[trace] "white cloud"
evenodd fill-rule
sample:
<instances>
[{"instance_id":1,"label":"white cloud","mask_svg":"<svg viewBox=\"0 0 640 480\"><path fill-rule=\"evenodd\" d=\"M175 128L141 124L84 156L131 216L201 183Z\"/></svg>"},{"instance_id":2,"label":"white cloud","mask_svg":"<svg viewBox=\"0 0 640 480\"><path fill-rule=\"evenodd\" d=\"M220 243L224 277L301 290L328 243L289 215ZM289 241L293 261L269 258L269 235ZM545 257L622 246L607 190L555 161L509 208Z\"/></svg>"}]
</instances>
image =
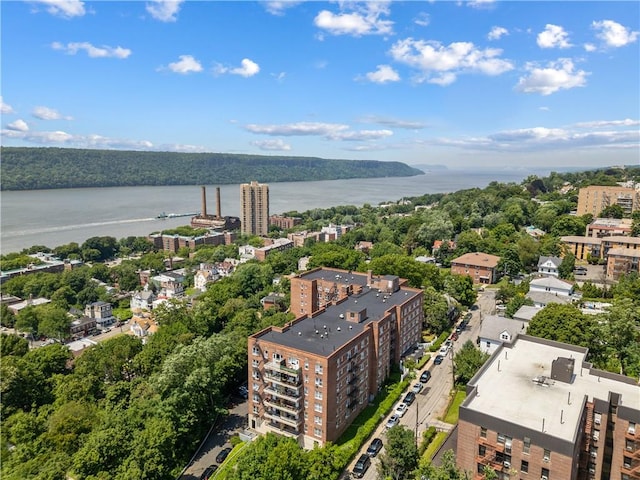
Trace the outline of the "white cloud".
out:
<instances>
[{"instance_id":1,"label":"white cloud","mask_svg":"<svg viewBox=\"0 0 640 480\"><path fill-rule=\"evenodd\" d=\"M539 110L542 111L548 111L552 110L548 107L546 106L543 106L539 107Z\"/></svg>"},{"instance_id":2,"label":"white cloud","mask_svg":"<svg viewBox=\"0 0 640 480\"><path fill-rule=\"evenodd\" d=\"M252 141L252 145L256 146L262 150L271 151L290 151L292 147L281 139L275 139L273 140L268 140Z\"/></svg>"},{"instance_id":3,"label":"white cloud","mask_svg":"<svg viewBox=\"0 0 640 480\"><path fill-rule=\"evenodd\" d=\"M259 73L260 69L259 65L251 60L246 58L241 61L241 66L233 68L221 65L217 65L214 69L214 73L219 75L226 74L230 74L239 75L245 77L245 78L253 76Z\"/></svg>"},{"instance_id":4,"label":"white cloud","mask_svg":"<svg viewBox=\"0 0 640 480\"><path fill-rule=\"evenodd\" d=\"M393 135L393 132L390 130L384 129L382 130L367 130L353 131L335 132L326 137L332 140L353 141L365 141L372 140L389 137Z\"/></svg>"},{"instance_id":5,"label":"white cloud","mask_svg":"<svg viewBox=\"0 0 640 480\"><path fill-rule=\"evenodd\" d=\"M396 82L400 80L400 76L391 66L387 65L378 65L376 71L372 72L368 72L365 76L367 80L373 83L377 83L382 84L390 82Z\"/></svg>"},{"instance_id":6,"label":"white cloud","mask_svg":"<svg viewBox=\"0 0 640 480\"><path fill-rule=\"evenodd\" d=\"M7 129L0 132L1 136L14 139L20 139L26 142L44 145L60 145L84 148L134 149L143 150L153 149L153 144L146 140L141 141L114 139L94 134L86 135L75 135L62 131L16 131Z\"/></svg>"},{"instance_id":7,"label":"white cloud","mask_svg":"<svg viewBox=\"0 0 640 480\"><path fill-rule=\"evenodd\" d=\"M279 1L273 0L263 1L262 3L265 8L269 13L273 15L280 16L284 15L286 9L293 7L302 2L294 0L285 0Z\"/></svg>"},{"instance_id":8,"label":"white cloud","mask_svg":"<svg viewBox=\"0 0 640 480\"><path fill-rule=\"evenodd\" d=\"M32 114L33 116L42 120L56 120L61 119L68 120L72 120L72 117L66 116L61 115L59 112L54 109L49 108L44 106L38 106L33 109Z\"/></svg>"},{"instance_id":9,"label":"white cloud","mask_svg":"<svg viewBox=\"0 0 640 480\"><path fill-rule=\"evenodd\" d=\"M453 83L459 74L476 73L488 75L499 75L514 68L510 61L498 58L502 54L502 50L492 48L480 49L470 42L455 42L445 47L440 42L416 40L409 38L397 42L391 47L390 54L395 61L405 64L421 72L416 79L419 83L424 81L441 85L447 85Z\"/></svg>"},{"instance_id":10,"label":"white cloud","mask_svg":"<svg viewBox=\"0 0 640 480\"><path fill-rule=\"evenodd\" d=\"M90 58L115 58L124 59L130 56L132 52L130 49L123 48L119 46L115 47L105 46L97 47L88 42L73 42L65 45L59 42L52 42L51 47L55 50L62 50L70 55L74 55L80 51L85 51Z\"/></svg>"},{"instance_id":11,"label":"white cloud","mask_svg":"<svg viewBox=\"0 0 640 480\"><path fill-rule=\"evenodd\" d=\"M506 28L498 26L494 26L488 34L487 37L490 40L497 40L501 38L502 36L509 35L509 31Z\"/></svg>"},{"instance_id":12,"label":"white cloud","mask_svg":"<svg viewBox=\"0 0 640 480\"><path fill-rule=\"evenodd\" d=\"M341 3L341 7L353 9L355 11L343 12L336 14L327 10L323 10L315 17L314 22L315 26L333 35L350 35L358 37L365 35L382 35L391 34L394 22L384 19L380 17L389 15L388 2L384 1L361 4L353 3L349 2Z\"/></svg>"},{"instance_id":13,"label":"white cloud","mask_svg":"<svg viewBox=\"0 0 640 480\"><path fill-rule=\"evenodd\" d=\"M155 19L164 22L175 22L177 19L177 15L184 0L152 0L146 3L146 11Z\"/></svg>"},{"instance_id":14,"label":"white cloud","mask_svg":"<svg viewBox=\"0 0 640 480\"><path fill-rule=\"evenodd\" d=\"M568 89L585 86L588 73L582 70L575 71L573 63L570 59L562 58L555 62L551 62L546 68L540 68L536 64L530 63L525 66L529 74L520 78L515 90L527 93L538 93L546 96L563 89Z\"/></svg>"},{"instance_id":15,"label":"white cloud","mask_svg":"<svg viewBox=\"0 0 640 480\"><path fill-rule=\"evenodd\" d=\"M23 120L19 119L7 125L7 129L16 131L25 132L29 130L28 124Z\"/></svg>"},{"instance_id":16,"label":"white cloud","mask_svg":"<svg viewBox=\"0 0 640 480\"><path fill-rule=\"evenodd\" d=\"M582 122L575 124L576 127L583 128L623 127L640 126L640 120L624 119L623 120L603 121Z\"/></svg>"},{"instance_id":17,"label":"white cloud","mask_svg":"<svg viewBox=\"0 0 640 480\"><path fill-rule=\"evenodd\" d=\"M484 137L471 137L458 139L442 138L427 142L436 145L472 150L527 152L563 150L614 148L618 149L640 147L640 130L616 130L584 132L566 128L532 127L527 128L503 131Z\"/></svg>"},{"instance_id":18,"label":"white cloud","mask_svg":"<svg viewBox=\"0 0 640 480\"><path fill-rule=\"evenodd\" d=\"M84 7L84 2L77 0L31 0L31 4L41 4L47 7L46 11L52 15L67 18L77 17L85 15L86 11Z\"/></svg>"},{"instance_id":19,"label":"white cloud","mask_svg":"<svg viewBox=\"0 0 640 480\"><path fill-rule=\"evenodd\" d=\"M424 12L420 12L417 17L414 21L414 23L420 26L425 27L429 25L431 20L430 21L430 16L428 13Z\"/></svg>"},{"instance_id":20,"label":"white cloud","mask_svg":"<svg viewBox=\"0 0 640 480\"><path fill-rule=\"evenodd\" d=\"M600 21L594 21L592 24L592 28L599 32L595 35L609 47L621 47L635 42L639 36L640 32L636 31L631 31L624 26L612 20L604 20Z\"/></svg>"},{"instance_id":21,"label":"white cloud","mask_svg":"<svg viewBox=\"0 0 640 480\"><path fill-rule=\"evenodd\" d=\"M423 129L428 126L421 122L401 120L397 119L374 116L363 116L359 121L362 123L370 123L383 125L397 128L413 130Z\"/></svg>"},{"instance_id":22,"label":"white cloud","mask_svg":"<svg viewBox=\"0 0 640 480\"><path fill-rule=\"evenodd\" d=\"M182 74L187 74L196 72L201 72L203 68L199 61L190 55L180 55L178 61L170 63L167 68L175 73Z\"/></svg>"},{"instance_id":23,"label":"white cloud","mask_svg":"<svg viewBox=\"0 0 640 480\"><path fill-rule=\"evenodd\" d=\"M344 131L349 129L349 125L339 124L334 124L310 122L300 122L298 123L275 125L264 125L250 124L245 126L245 129L253 133L263 134L275 136L328 136L340 131Z\"/></svg>"},{"instance_id":24,"label":"white cloud","mask_svg":"<svg viewBox=\"0 0 640 480\"><path fill-rule=\"evenodd\" d=\"M2 96L0 96L0 113L5 114L10 114L15 113L15 112L12 106L4 102Z\"/></svg>"},{"instance_id":25,"label":"white cloud","mask_svg":"<svg viewBox=\"0 0 640 480\"><path fill-rule=\"evenodd\" d=\"M280 72L278 73L271 73L270 75L275 78L277 82L281 83L285 80L286 76L286 72Z\"/></svg>"},{"instance_id":26,"label":"white cloud","mask_svg":"<svg viewBox=\"0 0 640 480\"><path fill-rule=\"evenodd\" d=\"M495 0L470 0L465 2L464 3L464 4L470 7L479 9L484 8L491 8L495 5Z\"/></svg>"},{"instance_id":27,"label":"white cloud","mask_svg":"<svg viewBox=\"0 0 640 480\"><path fill-rule=\"evenodd\" d=\"M588 52L592 52L596 50L597 48L596 46L590 43L585 43L583 46L584 50Z\"/></svg>"},{"instance_id":28,"label":"white cloud","mask_svg":"<svg viewBox=\"0 0 640 480\"><path fill-rule=\"evenodd\" d=\"M539 33L537 37L537 43L540 48L568 48L572 46L568 39L568 33L561 26L550 24L546 24L545 30Z\"/></svg>"}]
</instances>

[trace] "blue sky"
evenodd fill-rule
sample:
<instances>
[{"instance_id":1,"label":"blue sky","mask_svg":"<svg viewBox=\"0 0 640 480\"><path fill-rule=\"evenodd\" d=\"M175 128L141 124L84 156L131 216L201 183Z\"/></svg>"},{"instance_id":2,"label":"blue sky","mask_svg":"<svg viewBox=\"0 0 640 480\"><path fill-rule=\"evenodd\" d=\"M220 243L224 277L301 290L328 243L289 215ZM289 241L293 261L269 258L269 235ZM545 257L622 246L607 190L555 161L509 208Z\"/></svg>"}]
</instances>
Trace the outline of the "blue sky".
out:
<instances>
[{"instance_id":1,"label":"blue sky","mask_svg":"<svg viewBox=\"0 0 640 480\"><path fill-rule=\"evenodd\" d=\"M41 146L305 156L400 161L411 165L441 164L453 169L474 168L590 167L640 163L640 2L502 2L486 1L451 2L175 1L84 2L75 0L1 1L2 77L2 144L6 146Z\"/></svg>"}]
</instances>

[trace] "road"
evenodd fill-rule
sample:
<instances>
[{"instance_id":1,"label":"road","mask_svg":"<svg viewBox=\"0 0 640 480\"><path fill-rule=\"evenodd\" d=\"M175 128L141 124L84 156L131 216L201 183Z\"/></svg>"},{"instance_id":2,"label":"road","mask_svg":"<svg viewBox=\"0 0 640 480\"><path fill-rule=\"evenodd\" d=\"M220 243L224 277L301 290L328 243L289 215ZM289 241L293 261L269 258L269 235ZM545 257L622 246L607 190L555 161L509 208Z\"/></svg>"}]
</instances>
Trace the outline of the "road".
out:
<instances>
[{"instance_id":1,"label":"road","mask_svg":"<svg viewBox=\"0 0 640 480\"><path fill-rule=\"evenodd\" d=\"M475 344L479 332L482 316L491 313L495 306L494 290L487 290L479 293L477 302L478 308L471 311L472 317L464 331L460 333L458 340L454 342L453 348L440 365L433 365L433 359L437 353L431 353L432 357L422 369L416 372L416 380L412 381L408 389L410 390L424 370L431 370L432 376L414 402L402 418L400 424L418 433L417 438L421 441L422 433L431 426L442 431L449 431L454 427L438 419L445 414L449 400L449 395L453 387L453 356L466 341L470 340ZM376 456L365 474L362 478L366 480L377 480L377 472L378 456ZM371 438L379 437L385 441L384 433L387 416L376 429ZM369 445L369 439L355 457L347 469L351 472L360 455L365 452Z\"/></svg>"}]
</instances>

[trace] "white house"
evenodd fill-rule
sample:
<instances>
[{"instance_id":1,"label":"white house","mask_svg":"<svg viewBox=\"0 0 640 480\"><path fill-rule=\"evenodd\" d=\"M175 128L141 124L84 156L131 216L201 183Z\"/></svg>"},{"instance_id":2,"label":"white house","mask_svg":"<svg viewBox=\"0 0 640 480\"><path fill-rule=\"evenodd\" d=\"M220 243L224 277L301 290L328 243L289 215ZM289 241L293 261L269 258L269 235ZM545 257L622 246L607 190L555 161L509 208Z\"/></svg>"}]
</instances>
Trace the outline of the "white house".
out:
<instances>
[{"instance_id":1,"label":"white house","mask_svg":"<svg viewBox=\"0 0 640 480\"><path fill-rule=\"evenodd\" d=\"M512 319L505 317L493 315L488 315L483 318L478 339L479 349L483 352L491 354L503 344L510 344L514 342L518 335L526 333L528 322Z\"/></svg>"},{"instance_id":2,"label":"white house","mask_svg":"<svg viewBox=\"0 0 640 480\"><path fill-rule=\"evenodd\" d=\"M148 311L152 310L153 306L153 302L156 300L156 296L152 290L148 290L148 284L145 284L144 290L133 294L130 301L130 307L132 311L136 312L145 310Z\"/></svg>"},{"instance_id":3,"label":"white house","mask_svg":"<svg viewBox=\"0 0 640 480\"><path fill-rule=\"evenodd\" d=\"M216 266L209 264L201 263L199 268L196 272L194 276L194 287L200 291L205 292L208 284L217 281L220 277Z\"/></svg>"},{"instance_id":4,"label":"white house","mask_svg":"<svg viewBox=\"0 0 640 480\"><path fill-rule=\"evenodd\" d=\"M174 272L164 272L152 278L152 282L159 287L158 298L167 298L182 297L184 293L184 277L182 274Z\"/></svg>"},{"instance_id":5,"label":"white house","mask_svg":"<svg viewBox=\"0 0 640 480\"><path fill-rule=\"evenodd\" d=\"M85 306L84 315L89 318L96 320L97 325L103 327L110 324L114 323L116 319L113 315L112 310L112 306L109 302L97 301L99 302L94 302Z\"/></svg>"},{"instance_id":6,"label":"white house","mask_svg":"<svg viewBox=\"0 0 640 480\"><path fill-rule=\"evenodd\" d=\"M562 259L558 257L552 256L540 256L538 263L538 273L546 276L550 276L559 277L559 269Z\"/></svg>"},{"instance_id":7,"label":"white house","mask_svg":"<svg viewBox=\"0 0 640 480\"><path fill-rule=\"evenodd\" d=\"M573 284L559 279L552 276L531 280L530 285L529 292L544 292L567 297L571 296L573 294L574 286Z\"/></svg>"}]
</instances>

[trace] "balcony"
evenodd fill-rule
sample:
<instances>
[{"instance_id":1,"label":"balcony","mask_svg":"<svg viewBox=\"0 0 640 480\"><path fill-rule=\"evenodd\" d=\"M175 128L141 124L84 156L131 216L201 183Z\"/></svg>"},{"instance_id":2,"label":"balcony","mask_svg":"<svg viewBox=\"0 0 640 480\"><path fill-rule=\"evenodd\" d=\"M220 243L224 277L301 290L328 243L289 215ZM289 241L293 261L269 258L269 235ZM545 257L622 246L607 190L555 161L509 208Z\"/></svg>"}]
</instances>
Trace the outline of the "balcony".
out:
<instances>
[{"instance_id":1,"label":"balcony","mask_svg":"<svg viewBox=\"0 0 640 480\"><path fill-rule=\"evenodd\" d=\"M489 449L501 452L503 452L505 448L505 445L501 443L493 442L489 441L487 438L483 438L482 437L478 438L478 443L485 446Z\"/></svg>"},{"instance_id":2,"label":"balcony","mask_svg":"<svg viewBox=\"0 0 640 480\"><path fill-rule=\"evenodd\" d=\"M302 423L302 416L291 416L281 415L276 411L265 411L264 417L274 421L292 427L297 431L299 427Z\"/></svg>"},{"instance_id":3,"label":"balcony","mask_svg":"<svg viewBox=\"0 0 640 480\"><path fill-rule=\"evenodd\" d=\"M296 402L301 396L300 392L301 386L296 389L285 388L278 386L270 385L265 388L264 392L276 397L282 398Z\"/></svg>"},{"instance_id":4,"label":"balcony","mask_svg":"<svg viewBox=\"0 0 640 480\"><path fill-rule=\"evenodd\" d=\"M282 410L284 412L295 415L299 413L301 409L298 403L287 402L283 400L276 398L266 398L264 401L264 405L270 407L274 409Z\"/></svg>"},{"instance_id":5,"label":"balcony","mask_svg":"<svg viewBox=\"0 0 640 480\"><path fill-rule=\"evenodd\" d=\"M299 386L300 382L299 377L295 377L288 374L276 373L271 373L267 370L264 375L264 378L269 381L282 385L286 387L295 387Z\"/></svg>"},{"instance_id":6,"label":"balcony","mask_svg":"<svg viewBox=\"0 0 640 480\"><path fill-rule=\"evenodd\" d=\"M277 433L293 438L297 439L300 433L297 429L290 427L286 425L270 421L266 423L268 427Z\"/></svg>"},{"instance_id":7,"label":"balcony","mask_svg":"<svg viewBox=\"0 0 640 480\"><path fill-rule=\"evenodd\" d=\"M285 373L297 378L299 375L300 368L291 368L286 366L284 360L280 361L281 362L273 361L269 362L265 365L265 369L271 371Z\"/></svg>"}]
</instances>

